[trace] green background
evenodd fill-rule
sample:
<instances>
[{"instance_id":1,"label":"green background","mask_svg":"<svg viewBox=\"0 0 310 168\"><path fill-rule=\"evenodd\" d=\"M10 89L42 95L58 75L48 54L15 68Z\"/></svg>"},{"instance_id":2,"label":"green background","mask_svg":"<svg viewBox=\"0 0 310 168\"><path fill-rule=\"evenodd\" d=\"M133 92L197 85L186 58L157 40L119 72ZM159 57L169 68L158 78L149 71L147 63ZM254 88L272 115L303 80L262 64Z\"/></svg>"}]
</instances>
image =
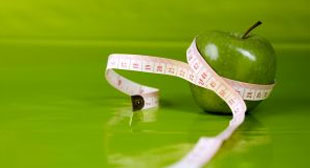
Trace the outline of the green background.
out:
<instances>
[{"instance_id":1,"label":"green background","mask_svg":"<svg viewBox=\"0 0 310 168\"><path fill-rule=\"evenodd\" d=\"M207 167L309 167L310 135L309 113L310 109L309 73L310 37L310 4L308 0L284 1L286 0L228 1L219 0L209 1L204 0L178 1L157 0L151 1L133 0L127 1L115 0L111 1L95 0L82 1L46 0L12 0L0 2L0 167L11 168L48 168L87 167L91 168L114 167L162 167L174 162L186 154L197 141L199 137L215 135L225 128L232 116L215 115L202 112L194 103L187 82L172 77L130 72L121 72L126 76L144 84L161 88L161 106L157 109L132 113L129 98L112 88L103 77L108 54L113 52L147 54L185 61L185 51L196 34L206 30L217 30L242 32L257 20L262 20L264 24L254 31L272 41L278 56L277 85L270 98L249 114L244 123L223 147Z\"/></svg>"}]
</instances>

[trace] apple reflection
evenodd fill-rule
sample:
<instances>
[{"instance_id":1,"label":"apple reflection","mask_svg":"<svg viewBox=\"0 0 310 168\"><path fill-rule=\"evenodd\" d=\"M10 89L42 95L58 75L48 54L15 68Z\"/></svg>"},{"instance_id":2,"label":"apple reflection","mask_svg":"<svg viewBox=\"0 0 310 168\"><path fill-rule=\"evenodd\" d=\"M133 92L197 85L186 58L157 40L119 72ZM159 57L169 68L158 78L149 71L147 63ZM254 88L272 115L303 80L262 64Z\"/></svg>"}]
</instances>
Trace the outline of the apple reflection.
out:
<instances>
[{"instance_id":1,"label":"apple reflection","mask_svg":"<svg viewBox=\"0 0 310 168\"><path fill-rule=\"evenodd\" d=\"M107 135L107 148L109 167L133 167L137 168L142 167L154 168L167 166L181 159L191 149L201 136L210 136L215 135L225 128L231 116L221 116L212 114L183 112L178 110L155 109L142 111L132 112L130 108L123 108L115 111L115 114L106 125ZM272 153L271 140L268 129L261 124L253 115L247 115L245 122L223 146L213 159L206 167L269 167L272 157Z\"/></svg>"}]
</instances>

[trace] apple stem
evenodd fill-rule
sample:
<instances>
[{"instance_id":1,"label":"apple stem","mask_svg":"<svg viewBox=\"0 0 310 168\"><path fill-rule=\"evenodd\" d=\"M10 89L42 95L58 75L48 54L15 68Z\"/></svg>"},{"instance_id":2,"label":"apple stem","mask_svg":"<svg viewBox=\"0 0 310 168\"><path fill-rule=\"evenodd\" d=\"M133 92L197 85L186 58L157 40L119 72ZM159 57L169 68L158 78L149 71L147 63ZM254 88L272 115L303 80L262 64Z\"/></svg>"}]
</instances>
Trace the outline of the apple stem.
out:
<instances>
[{"instance_id":1,"label":"apple stem","mask_svg":"<svg viewBox=\"0 0 310 168\"><path fill-rule=\"evenodd\" d=\"M247 39L250 32L257 27L263 23L260 21L258 21L253 25L246 31L242 37L242 39Z\"/></svg>"}]
</instances>

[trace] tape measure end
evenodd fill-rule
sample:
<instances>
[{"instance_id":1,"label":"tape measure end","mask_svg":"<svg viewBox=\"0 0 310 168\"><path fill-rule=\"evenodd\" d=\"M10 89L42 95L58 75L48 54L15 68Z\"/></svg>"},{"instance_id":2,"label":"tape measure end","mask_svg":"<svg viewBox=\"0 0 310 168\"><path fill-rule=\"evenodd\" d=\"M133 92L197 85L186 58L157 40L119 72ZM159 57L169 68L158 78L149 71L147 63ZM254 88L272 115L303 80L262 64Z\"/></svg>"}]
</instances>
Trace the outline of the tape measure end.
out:
<instances>
[{"instance_id":1,"label":"tape measure end","mask_svg":"<svg viewBox=\"0 0 310 168\"><path fill-rule=\"evenodd\" d=\"M132 98L131 99L133 110L133 111L137 111L143 109L145 102L142 96L138 95L134 95L130 97Z\"/></svg>"}]
</instances>

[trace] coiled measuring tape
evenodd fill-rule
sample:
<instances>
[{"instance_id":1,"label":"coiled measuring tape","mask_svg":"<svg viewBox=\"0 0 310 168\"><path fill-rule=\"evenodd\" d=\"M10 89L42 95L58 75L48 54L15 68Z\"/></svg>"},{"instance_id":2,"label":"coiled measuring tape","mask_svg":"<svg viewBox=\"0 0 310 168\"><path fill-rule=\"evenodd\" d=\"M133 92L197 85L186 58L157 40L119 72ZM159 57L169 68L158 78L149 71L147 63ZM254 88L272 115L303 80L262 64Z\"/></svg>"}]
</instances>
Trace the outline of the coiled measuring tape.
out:
<instances>
[{"instance_id":1,"label":"coiled measuring tape","mask_svg":"<svg viewBox=\"0 0 310 168\"><path fill-rule=\"evenodd\" d=\"M232 111L233 117L230 121L228 127L215 137L201 137L191 151L179 161L168 167L179 168L197 168L202 166L210 161L225 140L229 138L236 128L242 124L245 116L246 108L245 100L257 101L266 99L274 86L274 84L266 85L251 84L232 80L221 77L210 67L200 54L196 45L196 38L194 40L188 49L186 55L187 59L187 63L170 59L142 55L120 54L112 54L109 56L106 71L106 79L111 85L120 91L130 96L132 102L133 110L142 110L158 106L159 90L156 88L145 86L134 82L123 77L116 73L113 69L118 69L168 75L179 77L201 87L211 90L217 94L220 98L224 100Z\"/></svg>"}]
</instances>

